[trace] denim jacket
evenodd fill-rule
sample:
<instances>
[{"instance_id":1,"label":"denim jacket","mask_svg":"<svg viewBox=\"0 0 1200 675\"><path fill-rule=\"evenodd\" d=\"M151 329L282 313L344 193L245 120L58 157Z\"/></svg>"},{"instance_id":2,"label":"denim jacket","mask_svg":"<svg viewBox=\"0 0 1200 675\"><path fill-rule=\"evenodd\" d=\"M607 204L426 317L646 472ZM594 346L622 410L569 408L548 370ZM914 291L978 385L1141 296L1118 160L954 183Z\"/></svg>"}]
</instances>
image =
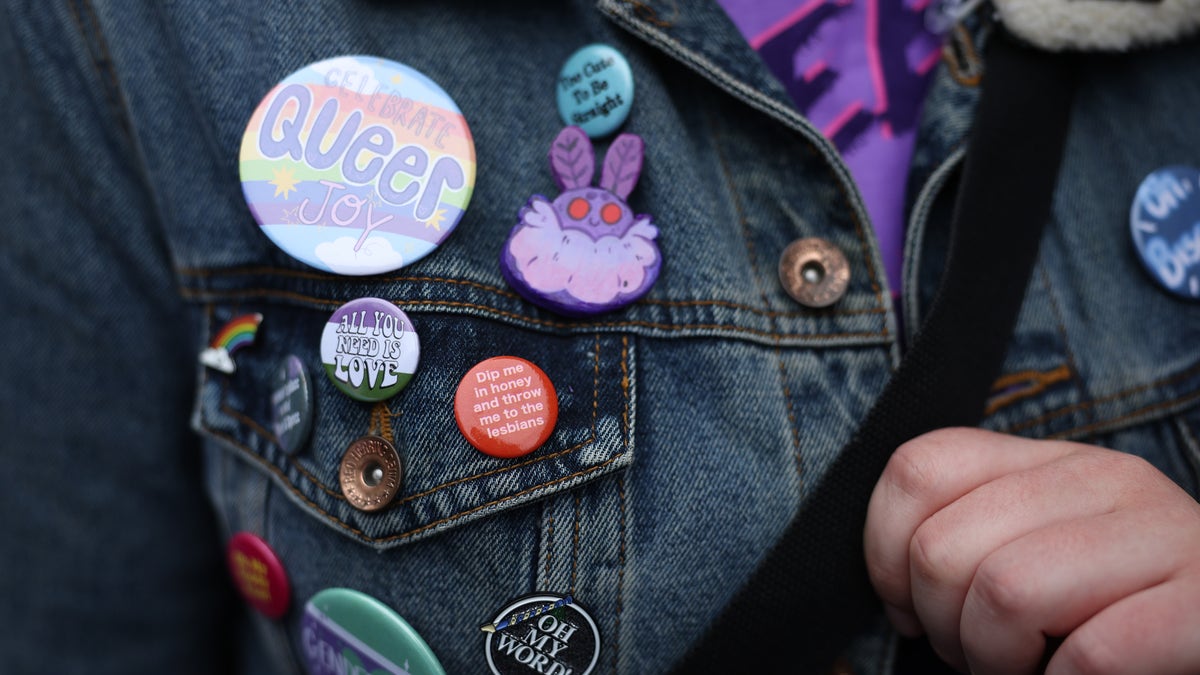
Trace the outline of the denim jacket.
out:
<instances>
[{"instance_id":1,"label":"denim jacket","mask_svg":"<svg viewBox=\"0 0 1200 675\"><path fill-rule=\"evenodd\" d=\"M12 105L2 113L7 224L0 233L6 352L23 355L0 382L0 419L12 473L4 483L4 566L1 653L23 673L56 658L64 672L221 672L226 654L209 646L238 637L240 660L250 672L303 672L302 603L324 587L356 588L394 609L420 633L449 673L487 672L479 626L513 598L539 590L572 595L595 617L603 643L595 673L665 673L703 633L810 494L884 386L937 288L966 135L986 68L979 55L993 19L984 11L953 30L930 87L908 181L907 240L902 310L893 304L863 199L834 147L800 114L716 3L620 0L498 3L321 0L307 4L218 2L130 3L7 3L2 42ZM1049 224L983 427L1024 436L1081 440L1141 455L1195 494L1200 454L1200 306L1167 293L1142 269L1129 234L1130 205L1140 180L1163 165L1200 165L1200 43L1193 40L1088 60L1076 101ZM237 150L252 110L276 82L307 63L342 54L381 55L423 72L457 101L474 137L478 179L463 220L435 253L392 273L358 278L323 273L290 258L261 233L240 192ZM625 309L588 318L567 318L531 305L504 283L498 264L501 247L528 197L555 191L545 153L562 124L553 100L557 68L577 47L598 41L618 48L632 65L637 97L623 129L644 138L647 158L630 206L655 218L664 265L651 293ZM559 393L559 421L545 446L518 461L488 457L467 444L453 420L454 388L472 365L497 354L523 357L543 368ZM409 315L423 345L413 383L382 407L351 400L321 374L320 329L339 305L367 295L392 301ZM280 621L240 611L221 561L225 541L239 530L256 533L276 550L290 578L293 605ZM355 510L338 487L338 465L349 443L370 432L392 438L406 468L401 492L387 509ZM781 288L776 266L788 243L818 237L840 248L851 268L846 294L828 309L801 306ZM299 453L285 453L269 427L271 375L288 354L299 356L313 377L315 413L312 435ZM240 353L231 376L199 364L195 356L229 320L250 311L264 316L256 344ZM881 618L878 629L848 640L847 659L857 673L890 673L896 641ZM798 631L822 619L818 608L798 607L790 620ZM59 645L63 651L30 653L22 645Z\"/></svg>"}]
</instances>

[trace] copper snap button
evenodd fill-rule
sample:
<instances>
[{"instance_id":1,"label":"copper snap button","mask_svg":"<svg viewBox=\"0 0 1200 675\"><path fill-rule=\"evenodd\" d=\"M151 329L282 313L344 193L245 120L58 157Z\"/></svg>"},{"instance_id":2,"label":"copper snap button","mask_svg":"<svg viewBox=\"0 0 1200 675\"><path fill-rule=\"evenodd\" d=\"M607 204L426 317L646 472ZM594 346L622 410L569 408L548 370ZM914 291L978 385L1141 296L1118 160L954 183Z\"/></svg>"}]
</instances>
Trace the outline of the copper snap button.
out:
<instances>
[{"instance_id":1,"label":"copper snap button","mask_svg":"<svg viewBox=\"0 0 1200 675\"><path fill-rule=\"evenodd\" d=\"M844 254L834 245L821 238L807 238L794 241L784 251L779 262L779 278L784 289L795 300L805 306L815 308L826 307L840 300L847 290L849 278L849 266Z\"/></svg>"},{"instance_id":2,"label":"copper snap button","mask_svg":"<svg viewBox=\"0 0 1200 675\"><path fill-rule=\"evenodd\" d=\"M343 457L339 472L340 482L343 493L351 505L362 511L376 511L388 505L399 491L402 478L402 469L398 453L390 442L377 436L364 436L351 443Z\"/></svg>"}]
</instances>

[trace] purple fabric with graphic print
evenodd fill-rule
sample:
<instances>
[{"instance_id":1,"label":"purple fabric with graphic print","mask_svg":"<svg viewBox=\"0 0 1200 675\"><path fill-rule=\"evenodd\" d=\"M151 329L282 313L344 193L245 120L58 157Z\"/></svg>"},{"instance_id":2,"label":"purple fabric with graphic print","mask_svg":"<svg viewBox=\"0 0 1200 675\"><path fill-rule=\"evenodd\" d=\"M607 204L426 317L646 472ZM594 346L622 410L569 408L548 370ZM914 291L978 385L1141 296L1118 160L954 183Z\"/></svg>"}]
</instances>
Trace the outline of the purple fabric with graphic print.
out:
<instances>
[{"instance_id":1,"label":"purple fabric with graphic print","mask_svg":"<svg viewBox=\"0 0 1200 675\"><path fill-rule=\"evenodd\" d=\"M918 118L930 75L939 58L941 38L925 29L924 13L931 0L718 0L726 12L790 94L798 109L839 148L858 184L875 228L894 297L900 289L904 228L904 189Z\"/></svg>"}]
</instances>

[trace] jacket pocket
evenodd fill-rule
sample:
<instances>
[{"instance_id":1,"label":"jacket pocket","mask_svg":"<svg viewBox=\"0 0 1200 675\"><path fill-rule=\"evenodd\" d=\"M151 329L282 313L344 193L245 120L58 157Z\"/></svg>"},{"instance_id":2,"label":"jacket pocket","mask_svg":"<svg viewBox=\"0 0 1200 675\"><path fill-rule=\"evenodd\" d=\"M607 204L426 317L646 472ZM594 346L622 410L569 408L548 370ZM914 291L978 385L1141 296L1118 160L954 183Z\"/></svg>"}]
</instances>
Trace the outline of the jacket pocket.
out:
<instances>
[{"instance_id":1,"label":"jacket pocket","mask_svg":"<svg viewBox=\"0 0 1200 675\"><path fill-rule=\"evenodd\" d=\"M337 389L324 371L319 348L322 328L341 300L297 293L302 304L218 302L206 304L206 333L213 337L235 316L255 312L263 316L255 344L236 353L236 372L228 374L200 365L199 392L192 422L198 431L264 470L296 505L344 535L379 549L391 548L564 491L627 466L633 459L635 348L626 335L610 333L556 334L507 325L477 315L408 310L421 344L421 358L414 377L405 389L383 403L366 403L353 400ZM523 357L540 367L555 386L559 405L558 419L547 442L528 456L501 460L484 454L468 443L455 422L454 399L458 384L475 363L500 355ZM391 440L401 457L402 481L398 495L385 507L375 512L360 512L348 502L339 485L338 468L349 444L368 434ZM272 430L271 390L274 373L290 354L299 358L308 372L313 394L312 433L305 444L289 455ZM379 296L404 306L404 300L380 292Z\"/></svg>"}]
</instances>

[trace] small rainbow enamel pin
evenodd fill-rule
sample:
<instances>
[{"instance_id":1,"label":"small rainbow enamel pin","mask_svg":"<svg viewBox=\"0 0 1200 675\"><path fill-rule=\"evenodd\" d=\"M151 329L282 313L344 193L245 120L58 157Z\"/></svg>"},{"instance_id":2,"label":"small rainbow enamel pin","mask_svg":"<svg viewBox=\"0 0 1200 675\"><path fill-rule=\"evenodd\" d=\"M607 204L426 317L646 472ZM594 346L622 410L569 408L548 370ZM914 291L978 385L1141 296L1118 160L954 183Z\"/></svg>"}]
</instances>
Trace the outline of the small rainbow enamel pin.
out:
<instances>
[{"instance_id":1,"label":"small rainbow enamel pin","mask_svg":"<svg viewBox=\"0 0 1200 675\"><path fill-rule=\"evenodd\" d=\"M228 374L236 372L236 365L232 358L234 353L242 348L251 344L255 341L258 328L264 317L259 313L251 313L234 317L216 334L209 347L200 352L199 359L202 364Z\"/></svg>"}]
</instances>

